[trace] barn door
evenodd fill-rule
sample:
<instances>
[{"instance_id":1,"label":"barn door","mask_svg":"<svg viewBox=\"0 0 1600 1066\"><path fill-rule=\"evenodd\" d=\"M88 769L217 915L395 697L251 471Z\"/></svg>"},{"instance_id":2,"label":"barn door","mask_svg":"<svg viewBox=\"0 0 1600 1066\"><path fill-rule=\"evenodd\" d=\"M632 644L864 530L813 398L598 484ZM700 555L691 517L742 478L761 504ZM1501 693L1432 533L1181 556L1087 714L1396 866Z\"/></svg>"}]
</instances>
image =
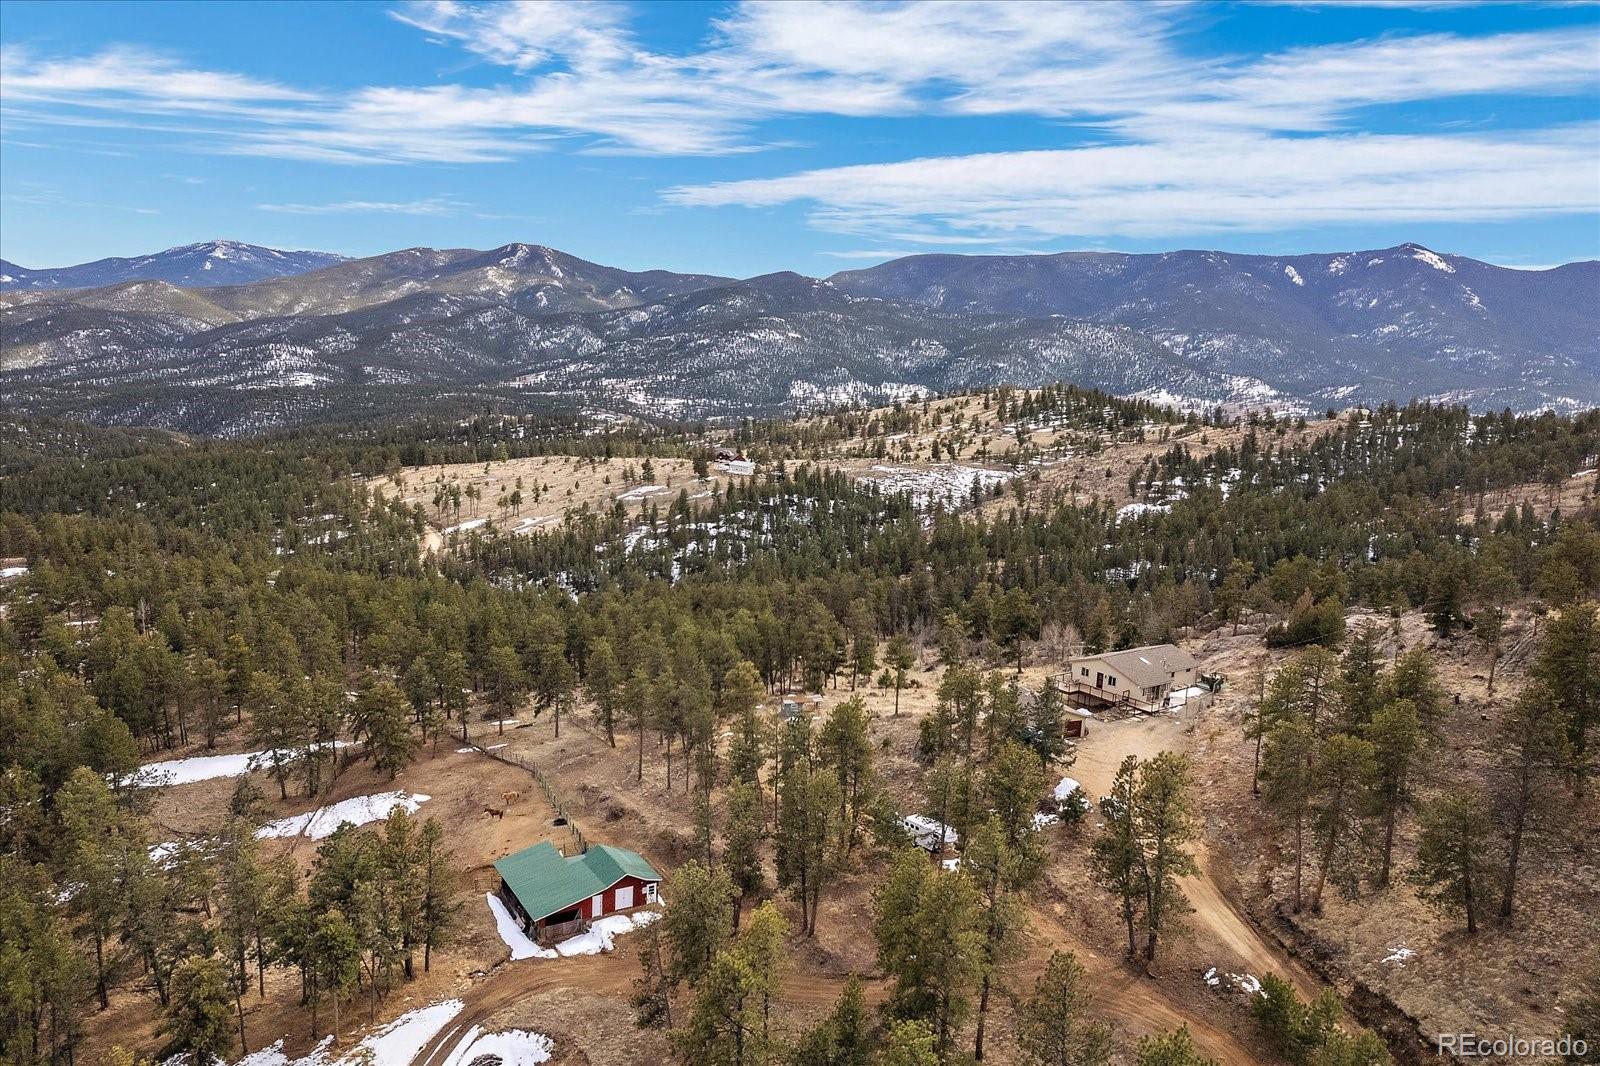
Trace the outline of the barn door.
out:
<instances>
[{"instance_id":1,"label":"barn door","mask_svg":"<svg viewBox=\"0 0 1600 1066\"><path fill-rule=\"evenodd\" d=\"M604 894L602 893L592 897L590 918L599 917L604 914Z\"/></svg>"},{"instance_id":2,"label":"barn door","mask_svg":"<svg viewBox=\"0 0 1600 1066\"><path fill-rule=\"evenodd\" d=\"M630 885L626 886L619 886L616 890L616 910L624 910L634 906L634 887Z\"/></svg>"}]
</instances>

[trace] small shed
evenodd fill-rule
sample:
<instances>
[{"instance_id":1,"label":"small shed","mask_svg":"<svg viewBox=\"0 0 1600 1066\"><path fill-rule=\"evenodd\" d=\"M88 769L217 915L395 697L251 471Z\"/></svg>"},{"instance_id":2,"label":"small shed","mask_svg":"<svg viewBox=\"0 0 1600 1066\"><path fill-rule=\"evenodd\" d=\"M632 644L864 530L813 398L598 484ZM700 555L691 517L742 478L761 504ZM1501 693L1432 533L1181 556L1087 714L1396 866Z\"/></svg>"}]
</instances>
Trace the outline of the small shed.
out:
<instances>
[{"instance_id":1,"label":"small shed","mask_svg":"<svg viewBox=\"0 0 1600 1066\"><path fill-rule=\"evenodd\" d=\"M631 850L604 845L592 845L580 855L564 856L551 842L542 842L494 862L495 869L501 878L500 897L526 934L539 943L551 943L582 932L593 919L657 902L660 876L644 858Z\"/></svg>"}]
</instances>

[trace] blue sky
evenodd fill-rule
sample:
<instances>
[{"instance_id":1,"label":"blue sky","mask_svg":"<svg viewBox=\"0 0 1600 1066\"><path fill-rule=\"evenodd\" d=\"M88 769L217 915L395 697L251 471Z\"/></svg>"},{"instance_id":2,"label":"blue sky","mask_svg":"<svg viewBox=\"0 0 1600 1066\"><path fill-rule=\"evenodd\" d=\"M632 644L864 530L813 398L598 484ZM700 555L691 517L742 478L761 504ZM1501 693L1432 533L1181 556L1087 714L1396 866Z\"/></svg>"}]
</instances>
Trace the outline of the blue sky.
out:
<instances>
[{"instance_id":1,"label":"blue sky","mask_svg":"<svg viewBox=\"0 0 1600 1066\"><path fill-rule=\"evenodd\" d=\"M908 253L1210 248L1278 254L1390 246L1406 240L1514 266L1600 258L1600 7L1570 4L1372 3L819 4L113 3L6 2L0 56L0 257L36 268L217 238L362 255L416 245L487 248L514 241L541 242L602 263L747 275L784 268L821 275Z\"/></svg>"}]
</instances>

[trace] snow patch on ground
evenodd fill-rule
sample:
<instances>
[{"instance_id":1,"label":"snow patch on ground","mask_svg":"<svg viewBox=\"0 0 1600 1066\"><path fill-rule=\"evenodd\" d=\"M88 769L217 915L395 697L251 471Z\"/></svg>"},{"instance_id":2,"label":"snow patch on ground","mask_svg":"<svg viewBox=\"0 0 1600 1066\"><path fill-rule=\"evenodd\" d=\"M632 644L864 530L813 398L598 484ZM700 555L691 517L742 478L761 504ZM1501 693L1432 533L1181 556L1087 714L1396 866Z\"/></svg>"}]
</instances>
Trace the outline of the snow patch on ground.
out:
<instances>
[{"instance_id":1,"label":"snow patch on ground","mask_svg":"<svg viewBox=\"0 0 1600 1066\"><path fill-rule=\"evenodd\" d=\"M464 1008L461 999L451 999L407 1012L366 1036L345 1055L332 1059L329 1053L332 1037L326 1037L303 1057L292 1059L283 1051L283 1039L237 1060L234 1066L409 1066L416 1055ZM520 1045L514 1042L507 1042L503 1059L505 1066L521 1066L543 1062L549 1057L548 1051L544 1058L512 1057ZM167 1061L163 1066L186 1066L188 1056L178 1056ZM457 1059L453 1057L447 1061L450 1066L471 1063L475 1058ZM475 1026L468 1038L478 1033Z\"/></svg>"},{"instance_id":2,"label":"snow patch on ground","mask_svg":"<svg viewBox=\"0 0 1600 1066\"><path fill-rule=\"evenodd\" d=\"M501 900L495 893L486 893L486 900L495 920L498 934L511 952L511 960L516 961L529 958L557 958L556 952L543 948L536 944L527 936Z\"/></svg>"},{"instance_id":3,"label":"snow patch on ground","mask_svg":"<svg viewBox=\"0 0 1600 1066\"><path fill-rule=\"evenodd\" d=\"M923 510L936 504L951 508L970 503L975 485L985 499L994 486L1011 480L1017 476L1016 472L961 465L945 465L923 468L899 467L879 464L871 468L872 478L885 492L908 494L915 506Z\"/></svg>"},{"instance_id":4,"label":"snow patch on ground","mask_svg":"<svg viewBox=\"0 0 1600 1066\"><path fill-rule=\"evenodd\" d=\"M1224 981L1235 991L1250 997L1262 995L1262 985L1257 977L1247 972L1223 975L1219 974L1217 968L1213 966L1205 972L1202 978L1207 985L1213 988L1222 988Z\"/></svg>"},{"instance_id":5,"label":"snow patch on ground","mask_svg":"<svg viewBox=\"0 0 1600 1066\"><path fill-rule=\"evenodd\" d=\"M270 766L272 759L271 752L249 752L227 755L203 756L158 762L142 765L130 783L136 786L146 786L162 784L185 784L218 778L238 776ZM348 746L343 742L331 742L333 749ZM298 758L304 753L296 752L290 758Z\"/></svg>"},{"instance_id":6,"label":"snow patch on ground","mask_svg":"<svg viewBox=\"0 0 1600 1066\"><path fill-rule=\"evenodd\" d=\"M470 1066L481 1061L496 1062L503 1066L536 1066L549 1060L553 1053L553 1043L547 1035L523 1030L509 1030L484 1034L478 1026L473 1026L451 1051L443 1066Z\"/></svg>"},{"instance_id":7,"label":"snow patch on ground","mask_svg":"<svg viewBox=\"0 0 1600 1066\"><path fill-rule=\"evenodd\" d=\"M1380 960L1380 964L1387 964L1402 967L1417 956L1417 952L1402 944L1389 949L1389 954Z\"/></svg>"},{"instance_id":8,"label":"snow patch on ground","mask_svg":"<svg viewBox=\"0 0 1600 1066\"><path fill-rule=\"evenodd\" d=\"M1128 518L1136 518L1147 513L1163 513L1171 510L1171 504L1156 504L1135 502L1125 505L1118 509L1116 518L1119 522Z\"/></svg>"},{"instance_id":9,"label":"snow patch on ground","mask_svg":"<svg viewBox=\"0 0 1600 1066\"><path fill-rule=\"evenodd\" d=\"M1298 286L1304 286L1305 282L1303 278L1293 265L1285 265L1284 269L1284 273L1289 280Z\"/></svg>"},{"instance_id":10,"label":"snow patch on ground","mask_svg":"<svg viewBox=\"0 0 1600 1066\"><path fill-rule=\"evenodd\" d=\"M431 799L426 795L394 791L344 800L317 810L267 823L258 829L256 835L260 838L277 838L303 836L317 841L331 835L344 823L358 826L386 819L393 809L402 808L409 814L415 813L421 804Z\"/></svg>"},{"instance_id":11,"label":"snow patch on ground","mask_svg":"<svg viewBox=\"0 0 1600 1066\"><path fill-rule=\"evenodd\" d=\"M659 912L645 911L633 915L623 914L609 915L594 921L587 932L563 941L556 945L556 951L563 957L599 954L613 950L615 937L650 924L660 917Z\"/></svg>"},{"instance_id":12,"label":"snow patch on ground","mask_svg":"<svg viewBox=\"0 0 1600 1066\"><path fill-rule=\"evenodd\" d=\"M1076 780L1069 777L1063 777L1054 788L1053 797L1057 803L1064 803L1070 798L1073 792L1082 792L1082 785Z\"/></svg>"},{"instance_id":13,"label":"snow patch on ground","mask_svg":"<svg viewBox=\"0 0 1600 1066\"><path fill-rule=\"evenodd\" d=\"M336 1066L353 1066L370 1061L371 1066L409 1066L415 1056L432 1039L461 1011L463 1004L460 999L451 999L407 1012L363 1039L350 1054L338 1060Z\"/></svg>"}]
</instances>

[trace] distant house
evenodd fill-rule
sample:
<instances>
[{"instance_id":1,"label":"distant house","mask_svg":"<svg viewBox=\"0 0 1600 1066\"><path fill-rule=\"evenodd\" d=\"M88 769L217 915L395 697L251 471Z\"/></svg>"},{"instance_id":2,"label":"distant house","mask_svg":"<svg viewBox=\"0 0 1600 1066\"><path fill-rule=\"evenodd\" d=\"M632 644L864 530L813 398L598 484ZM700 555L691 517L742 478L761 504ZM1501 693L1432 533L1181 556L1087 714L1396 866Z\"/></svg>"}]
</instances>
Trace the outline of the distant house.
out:
<instances>
[{"instance_id":1,"label":"distant house","mask_svg":"<svg viewBox=\"0 0 1600 1066\"><path fill-rule=\"evenodd\" d=\"M642 856L628 849L596 844L580 855L565 856L550 842L542 842L494 862L501 879L499 895L524 932L539 943L551 943L582 932L593 919L657 902L660 876Z\"/></svg>"},{"instance_id":2,"label":"distant house","mask_svg":"<svg viewBox=\"0 0 1600 1066\"><path fill-rule=\"evenodd\" d=\"M1070 659L1067 672L1052 680L1079 707L1127 706L1137 710L1155 711L1167 707L1169 694L1186 691L1198 685L1198 663L1189 653L1171 644L1162 644L1091 655L1083 655Z\"/></svg>"},{"instance_id":3,"label":"distant house","mask_svg":"<svg viewBox=\"0 0 1600 1066\"><path fill-rule=\"evenodd\" d=\"M752 460L741 458L720 461L717 465L720 470L731 475L742 476L752 476L755 472L755 465Z\"/></svg>"}]
</instances>

